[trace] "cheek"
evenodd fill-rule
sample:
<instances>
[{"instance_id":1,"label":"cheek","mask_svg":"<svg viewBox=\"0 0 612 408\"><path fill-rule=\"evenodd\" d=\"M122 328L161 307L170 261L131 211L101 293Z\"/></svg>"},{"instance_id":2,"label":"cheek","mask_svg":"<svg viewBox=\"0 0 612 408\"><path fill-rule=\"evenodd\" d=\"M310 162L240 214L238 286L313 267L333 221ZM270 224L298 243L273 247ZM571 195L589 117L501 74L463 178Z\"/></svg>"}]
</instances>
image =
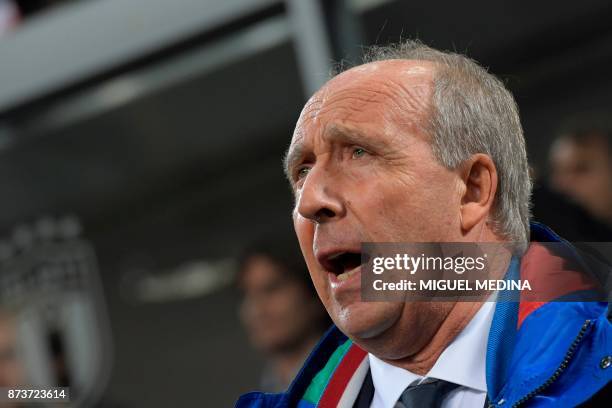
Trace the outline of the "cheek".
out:
<instances>
[{"instance_id":1,"label":"cheek","mask_svg":"<svg viewBox=\"0 0 612 408\"><path fill-rule=\"evenodd\" d=\"M367 176L364 175L357 180L350 189L345 189L344 195L347 212L353 217L355 217L360 224L372 233L381 225L380 222L385 222L392 213L390 210L394 208L395 197L399 192L396 184L391 176L387 175L380 175L373 171ZM372 235L370 239L375 238Z\"/></svg>"},{"instance_id":2,"label":"cheek","mask_svg":"<svg viewBox=\"0 0 612 408\"><path fill-rule=\"evenodd\" d=\"M310 259L314 259L313 250L314 230L314 226L312 222L298 214L294 210L293 217L293 221L294 227L300 248L304 257L307 261Z\"/></svg>"},{"instance_id":3,"label":"cheek","mask_svg":"<svg viewBox=\"0 0 612 408\"><path fill-rule=\"evenodd\" d=\"M294 212L293 216L294 228L296 232L299 244L312 280L316 290L319 296L324 303L327 299L327 294L326 290L327 286L326 276L325 272L320 270L316 259L313 252L314 226L312 222L299 215Z\"/></svg>"},{"instance_id":4,"label":"cheek","mask_svg":"<svg viewBox=\"0 0 612 408\"><path fill-rule=\"evenodd\" d=\"M440 181L434 183L426 179L405 181L396 179L389 182L379 182L372 192L363 196L369 198L360 204L365 224L370 230L370 235L373 240L378 241L388 240L394 242L405 241L405 242L429 240L436 241L442 238L444 231L440 226L451 226L459 213L456 194L456 186L448 180Z\"/></svg>"},{"instance_id":5,"label":"cheek","mask_svg":"<svg viewBox=\"0 0 612 408\"><path fill-rule=\"evenodd\" d=\"M293 224L294 229L303 252L306 246L313 247L307 244L312 244L314 233L314 226L312 222L298 214L297 209L294 209L292 214Z\"/></svg>"}]
</instances>

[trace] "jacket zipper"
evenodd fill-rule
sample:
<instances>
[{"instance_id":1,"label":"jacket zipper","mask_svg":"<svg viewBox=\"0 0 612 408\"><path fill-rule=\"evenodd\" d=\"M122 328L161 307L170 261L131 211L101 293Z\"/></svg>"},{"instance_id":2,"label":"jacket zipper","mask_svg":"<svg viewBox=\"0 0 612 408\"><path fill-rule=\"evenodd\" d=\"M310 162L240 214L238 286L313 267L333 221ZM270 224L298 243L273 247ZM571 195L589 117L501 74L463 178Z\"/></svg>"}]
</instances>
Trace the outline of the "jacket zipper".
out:
<instances>
[{"instance_id":1,"label":"jacket zipper","mask_svg":"<svg viewBox=\"0 0 612 408\"><path fill-rule=\"evenodd\" d=\"M551 376L541 385L518 400L511 408L517 408L525 404L529 400L541 392L555 382L567 367L572 359L579 344L585 335L591 323L591 320L586 320L583 324L579 332L567 351L563 360Z\"/></svg>"}]
</instances>

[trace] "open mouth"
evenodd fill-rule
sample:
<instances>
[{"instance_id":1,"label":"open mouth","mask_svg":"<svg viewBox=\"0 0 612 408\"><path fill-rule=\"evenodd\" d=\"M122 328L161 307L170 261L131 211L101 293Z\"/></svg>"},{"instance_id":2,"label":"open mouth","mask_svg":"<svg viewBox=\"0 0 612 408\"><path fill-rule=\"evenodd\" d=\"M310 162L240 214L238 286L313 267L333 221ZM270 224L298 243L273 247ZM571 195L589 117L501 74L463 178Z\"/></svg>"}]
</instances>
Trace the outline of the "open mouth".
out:
<instances>
[{"instance_id":1,"label":"open mouth","mask_svg":"<svg viewBox=\"0 0 612 408\"><path fill-rule=\"evenodd\" d=\"M335 274L340 281L346 280L355 273L357 272L358 268L362 263L362 254L359 252L340 252L329 256L321 260L321 263L328 272Z\"/></svg>"}]
</instances>

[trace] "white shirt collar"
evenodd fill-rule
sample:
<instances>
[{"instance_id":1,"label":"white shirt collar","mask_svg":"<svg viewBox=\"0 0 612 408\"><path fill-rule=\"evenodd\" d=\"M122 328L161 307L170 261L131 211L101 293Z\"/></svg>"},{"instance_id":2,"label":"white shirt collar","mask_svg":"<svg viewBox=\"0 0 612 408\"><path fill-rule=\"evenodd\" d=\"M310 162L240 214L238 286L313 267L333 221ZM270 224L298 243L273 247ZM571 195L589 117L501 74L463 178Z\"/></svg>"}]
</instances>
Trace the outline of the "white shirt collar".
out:
<instances>
[{"instance_id":1,"label":"white shirt collar","mask_svg":"<svg viewBox=\"0 0 612 408\"><path fill-rule=\"evenodd\" d=\"M373 399L372 406L387 407L393 407L407 386L417 380L421 379L422 377L407 370L394 366L383 361L370 353L368 354L372 379L375 391Z\"/></svg>"},{"instance_id":2,"label":"white shirt collar","mask_svg":"<svg viewBox=\"0 0 612 408\"><path fill-rule=\"evenodd\" d=\"M494 312L495 302L485 302L467 325L443 352L426 376L422 377L407 370L394 366L383 361L371 354L368 355L375 392L374 399L379 402L375 405L392 408L407 386L411 384L416 380L421 381L427 378L435 378L444 380L483 392L487 391L485 374L486 354L488 336Z\"/></svg>"}]
</instances>

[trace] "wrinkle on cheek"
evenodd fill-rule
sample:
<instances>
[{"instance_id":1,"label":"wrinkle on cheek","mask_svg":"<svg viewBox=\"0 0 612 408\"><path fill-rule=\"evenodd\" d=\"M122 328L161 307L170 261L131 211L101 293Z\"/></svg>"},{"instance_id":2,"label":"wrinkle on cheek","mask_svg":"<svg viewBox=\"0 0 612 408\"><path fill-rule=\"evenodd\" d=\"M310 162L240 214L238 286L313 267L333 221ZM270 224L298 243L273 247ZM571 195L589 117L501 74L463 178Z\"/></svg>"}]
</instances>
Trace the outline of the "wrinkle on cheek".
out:
<instances>
[{"instance_id":1,"label":"wrinkle on cheek","mask_svg":"<svg viewBox=\"0 0 612 408\"><path fill-rule=\"evenodd\" d=\"M395 157L387 158L385 168L376 167L372 169L370 173L373 177L377 177L388 182L380 184L381 192L388 188L389 184L394 186L396 192L398 188L414 189L417 182L423 178L423 174L417 174L413 161L408 158L404 155L403 157Z\"/></svg>"},{"instance_id":2,"label":"wrinkle on cheek","mask_svg":"<svg viewBox=\"0 0 612 408\"><path fill-rule=\"evenodd\" d=\"M357 184L361 183L366 180L363 173L363 169L345 169L339 168L330 175L336 180L336 184L342 186L346 186L350 189L355 187Z\"/></svg>"}]
</instances>

